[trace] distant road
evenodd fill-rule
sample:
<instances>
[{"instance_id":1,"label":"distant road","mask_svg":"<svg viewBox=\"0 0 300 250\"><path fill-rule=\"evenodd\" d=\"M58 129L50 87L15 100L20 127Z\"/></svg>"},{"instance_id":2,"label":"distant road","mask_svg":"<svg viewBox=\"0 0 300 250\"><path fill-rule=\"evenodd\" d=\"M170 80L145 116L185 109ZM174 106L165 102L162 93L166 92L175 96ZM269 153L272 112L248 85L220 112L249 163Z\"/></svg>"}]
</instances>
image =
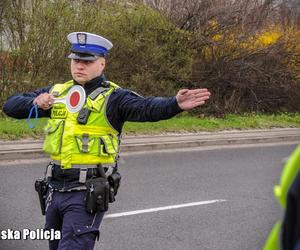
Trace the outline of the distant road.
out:
<instances>
[{"instance_id":1,"label":"distant road","mask_svg":"<svg viewBox=\"0 0 300 250\"><path fill-rule=\"evenodd\" d=\"M120 169L123 177L121 187L115 203L111 205L109 212L102 225L100 242L96 243L95 249L110 250L223 250L252 250L261 249L268 233L272 227L276 219L280 217L281 211L273 196L273 186L278 181L282 166L281 161L291 153L296 145L282 145L266 146L258 145L257 147L227 148L208 150L199 150L195 149L184 152L174 150L158 153L151 152L126 155L121 160ZM33 188L34 179L42 176L46 162L22 163L5 165L5 162L1 162L0 169L0 230L11 228L16 230L43 228L44 219L40 213L37 196ZM22 250L47 249L47 242L30 240L26 241L6 241L0 240L0 250L15 249Z\"/></svg>"}]
</instances>

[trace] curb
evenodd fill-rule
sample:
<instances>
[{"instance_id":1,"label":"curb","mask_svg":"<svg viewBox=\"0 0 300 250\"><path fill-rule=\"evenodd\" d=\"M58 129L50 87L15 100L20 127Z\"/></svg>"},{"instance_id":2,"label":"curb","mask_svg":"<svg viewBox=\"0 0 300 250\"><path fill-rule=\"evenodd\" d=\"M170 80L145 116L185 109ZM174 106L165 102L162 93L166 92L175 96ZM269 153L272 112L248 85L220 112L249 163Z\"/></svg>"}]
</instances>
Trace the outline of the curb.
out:
<instances>
[{"instance_id":1,"label":"curb","mask_svg":"<svg viewBox=\"0 0 300 250\"><path fill-rule=\"evenodd\" d=\"M283 129L257 130L233 131L209 132L182 134L155 135L153 136L146 135L142 136L126 136L122 138L121 153L169 149L187 148L192 147L217 146L244 144L251 144L285 142L300 143L300 128L285 128ZM42 140L23 140L19 141L0 141L0 159L3 160L42 158L49 157L42 151Z\"/></svg>"}]
</instances>

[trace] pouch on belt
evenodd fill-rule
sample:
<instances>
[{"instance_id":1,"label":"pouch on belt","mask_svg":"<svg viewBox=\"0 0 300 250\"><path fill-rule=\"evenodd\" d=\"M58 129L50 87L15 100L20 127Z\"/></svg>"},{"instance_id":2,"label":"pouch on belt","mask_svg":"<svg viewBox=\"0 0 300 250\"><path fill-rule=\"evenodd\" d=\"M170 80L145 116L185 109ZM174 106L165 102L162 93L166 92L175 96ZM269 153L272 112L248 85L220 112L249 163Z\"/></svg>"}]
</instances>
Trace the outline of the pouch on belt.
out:
<instances>
[{"instance_id":1,"label":"pouch on belt","mask_svg":"<svg viewBox=\"0 0 300 250\"><path fill-rule=\"evenodd\" d=\"M105 212L108 210L109 198L109 188L110 190L109 184L106 178L102 177L99 177L87 180L85 184L87 188L86 203L86 207L88 212L92 214L96 213L97 212Z\"/></svg>"}]
</instances>

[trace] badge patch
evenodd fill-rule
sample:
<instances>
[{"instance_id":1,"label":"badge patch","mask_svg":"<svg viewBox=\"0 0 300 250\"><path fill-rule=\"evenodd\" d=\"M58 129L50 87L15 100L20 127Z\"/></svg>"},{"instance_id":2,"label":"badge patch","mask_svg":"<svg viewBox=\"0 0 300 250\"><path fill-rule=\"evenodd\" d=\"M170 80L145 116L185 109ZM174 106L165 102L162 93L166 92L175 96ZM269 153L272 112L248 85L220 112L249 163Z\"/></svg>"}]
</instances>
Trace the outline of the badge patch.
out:
<instances>
[{"instance_id":1,"label":"badge patch","mask_svg":"<svg viewBox=\"0 0 300 250\"><path fill-rule=\"evenodd\" d=\"M53 107L51 111L51 118L59 118L57 119L66 118L67 116L67 111L66 109L61 107L56 107L58 108Z\"/></svg>"},{"instance_id":2,"label":"badge patch","mask_svg":"<svg viewBox=\"0 0 300 250\"><path fill-rule=\"evenodd\" d=\"M87 34L83 33L77 33L77 40L78 44L83 45L85 45L87 40Z\"/></svg>"}]
</instances>

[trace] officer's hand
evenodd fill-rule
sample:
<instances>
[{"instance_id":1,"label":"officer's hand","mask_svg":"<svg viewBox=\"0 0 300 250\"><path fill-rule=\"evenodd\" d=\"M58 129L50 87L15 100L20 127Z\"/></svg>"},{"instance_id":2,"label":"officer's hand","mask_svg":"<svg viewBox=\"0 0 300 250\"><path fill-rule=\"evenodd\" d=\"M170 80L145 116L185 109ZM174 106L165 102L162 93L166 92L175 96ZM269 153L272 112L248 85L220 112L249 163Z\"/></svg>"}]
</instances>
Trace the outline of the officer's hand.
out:
<instances>
[{"instance_id":1,"label":"officer's hand","mask_svg":"<svg viewBox=\"0 0 300 250\"><path fill-rule=\"evenodd\" d=\"M176 96L176 99L179 107L183 110L188 110L201 105L205 104L206 101L210 98L211 94L207 89L196 89L192 90L186 89L181 89L183 90L179 90Z\"/></svg>"},{"instance_id":2,"label":"officer's hand","mask_svg":"<svg viewBox=\"0 0 300 250\"><path fill-rule=\"evenodd\" d=\"M37 106L44 110L50 109L54 101L54 98L52 94L47 93L43 93L41 94L34 99L33 104L39 105Z\"/></svg>"}]
</instances>

